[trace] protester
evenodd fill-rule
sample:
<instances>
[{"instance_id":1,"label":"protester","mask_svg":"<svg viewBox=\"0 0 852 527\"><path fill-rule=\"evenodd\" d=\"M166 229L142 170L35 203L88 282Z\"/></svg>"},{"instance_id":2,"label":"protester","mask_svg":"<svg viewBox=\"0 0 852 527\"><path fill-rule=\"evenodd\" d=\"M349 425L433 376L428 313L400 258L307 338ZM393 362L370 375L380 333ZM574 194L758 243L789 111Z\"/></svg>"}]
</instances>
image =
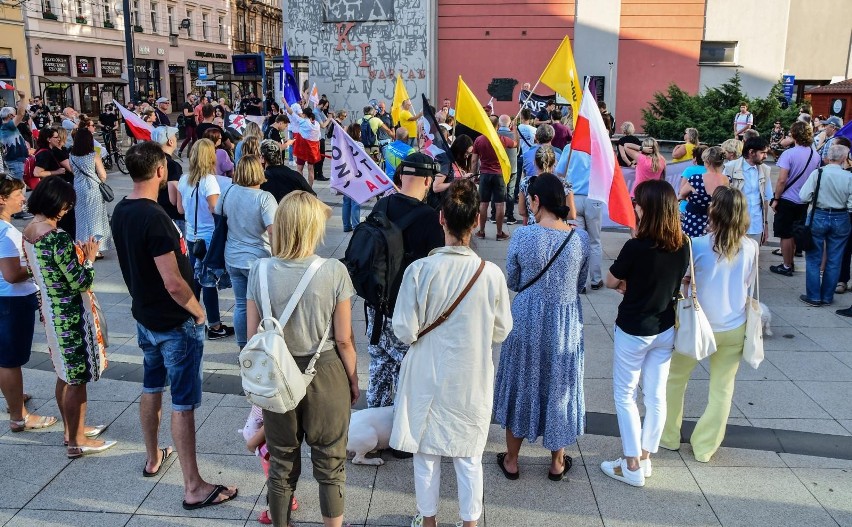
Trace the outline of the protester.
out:
<instances>
[{"instance_id":1,"label":"protester","mask_svg":"<svg viewBox=\"0 0 852 527\"><path fill-rule=\"evenodd\" d=\"M852 208L852 177L844 170L849 164L849 148L839 144L830 146L825 157L826 166L811 173L799 192L799 197L803 203L809 203L814 208L812 221L810 225L815 248L806 252L806 293L799 297L802 302L814 307L832 304L836 285L838 281L844 249L851 230L849 212ZM815 189L819 179L819 192L814 201ZM820 266L825 258L824 269Z\"/></svg>"},{"instance_id":2,"label":"protester","mask_svg":"<svg viewBox=\"0 0 852 527\"><path fill-rule=\"evenodd\" d=\"M745 102L741 102L739 106L739 112L735 115L733 123L733 137L741 141L745 142L743 135L745 131L751 129L753 126L753 115L748 110L748 104Z\"/></svg>"},{"instance_id":3,"label":"protester","mask_svg":"<svg viewBox=\"0 0 852 527\"><path fill-rule=\"evenodd\" d=\"M410 146L415 147L417 146L417 122L423 115L422 111L416 114L413 111L411 99L406 99L402 103L399 115L399 126L405 129L408 135L408 142Z\"/></svg>"},{"instance_id":4,"label":"protester","mask_svg":"<svg viewBox=\"0 0 852 527\"><path fill-rule=\"evenodd\" d=\"M532 112L528 107L523 107L520 113L520 121L517 127L519 135L519 154L518 177L523 178L523 162L524 156L528 149L533 148L535 142L536 127L531 125L533 118Z\"/></svg>"},{"instance_id":5,"label":"protester","mask_svg":"<svg viewBox=\"0 0 852 527\"><path fill-rule=\"evenodd\" d=\"M403 240L403 271L413 262L429 255L432 250L444 246L444 236L437 211L424 202L435 171L424 167L435 165L427 155L416 152L407 156L399 166L398 176L401 180L400 192L380 199L372 210L382 210L390 222L400 222L407 218L418 218L413 224L402 232ZM370 361L367 401L367 407L391 406L394 402L394 388L396 387L401 363L410 347L395 336L392 325L391 317L382 315L372 306L367 307L367 335L374 335L374 325L379 324L379 341L368 346ZM389 295L389 306L395 305L402 277L402 271L390 288Z\"/></svg>"},{"instance_id":6,"label":"protester","mask_svg":"<svg viewBox=\"0 0 852 527\"><path fill-rule=\"evenodd\" d=\"M692 151L699 145L699 137L698 130L694 128L686 128L684 134L684 143L676 146L675 147L672 152L672 162L675 163L694 159L693 158Z\"/></svg>"},{"instance_id":7,"label":"protester","mask_svg":"<svg viewBox=\"0 0 852 527\"><path fill-rule=\"evenodd\" d=\"M769 201L774 197L770 175L770 168L764 164L768 149L765 139L758 137L749 140L744 144L741 157L725 166L724 173L730 180L731 187L741 190L745 195L749 205L750 225L747 235L762 245L765 243L768 235L768 209Z\"/></svg>"},{"instance_id":8,"label":"protester","mask_svg":"<svg viewBox=\"0 0 852 527\"><path fill-rule=\"evenodd\" d=\"M553 146L552 142L554 135L554 130L552 126L548 124L543 124L538 126L535 132L535 145L526 149L523 155L523 162L524 172L526 177L533 177L539 173L535 163L536 154L537 150L543 146L549 146L552 148L557 160L562 156L563 151Z\"/></svg>"},{"instance_id":9,"label":"protester","mask_svg":"<svg viewBox=\"0 0 852 527\"><path fill-rule=\"evenodd\" d=\"M529 193L529 187L531 183L537 176L524 177L519 188L519 211L524 225L532 225L536 222L535 217L532 211L532 204L531 197ZM546 144L536 151L536 170L539 175L546 173L553 173L555 162L555 156L551 147ZM565 203L569 210L567 219L571 220L575 220L576 216L573 190L571 184L566 180L562 178L557 178L562 182L566 198Z\"/></svg>"},{"instance_id":10,"label":"protester","mask_svg":"<svg viewBox=\"0 0 852 527\"><path fill-rule=\"evenodd\" d=\"M396 176L396 168L407 156L418 151L410 145L408 131L403 127L399 127L395 133L395 141L386 145L383 151L385 173L387 177L393 179L395 184L400 185L400 180Z\"/></svg>"},{"instance_id":11,"label":"protester","mask_svg":"<svg viewBox=\"0 0 852 527\"><path fill-rule=\"evenodd\" d=\"M236 144L234 154L234 163L238 163L243 154L242 149L246 140L252 137L262 140L264 136L259 125L254 122L250 121L246 123L242 137L242 139Z\"/></svg>"},{"instance_id":12,"label":"protester","mask_svg":"<svg viewBox=\"0 0 852 527\"><path fill-rule=\"evenodd\" d=\"M509 288L518 292L512 303L514 326L502 347L494 397L495 420L506 429L507 452L497 455L498 464L506 478L513 480L519 477L518 457L523 439L533 442L543 435L543 446L552 452L548 478L554 481L560 481L571 467L572 458L564 453L564 447L575 443L585 429L585 406L583 384L584 348L582 326L582 309L578 295L585 282L590 251L587 232L575 229L566 223L569 211L565 204L563 183L553 174L543 173L535 177L528 189L536 222L532 227L519 230L509 245L506 267Z\"/></svg>"},{"instance_id":13,"label":"protester","mask_svg":"<svg viewBox=\"0 0 852 527\"><path fill-rule=\"evenodd\" d=\"M66 107L62 113L63 118L61 122L61 126L66 132L66 139L62 146L67 150L69 150L73 144L73 133L79 122L80 115L74 108Z\"/></svg>"},{"instance_id":14,"label":"protester","mask_svg":"<svg viewBox=\"0 0 852 527\"><path fill-rule=\"evenodd\" d=\"M726 165L727 168L728 163L733 161L739 158L742 154L743 144L740 140L736 139L728 139L720 145L724 152L727 160Z\"/></svg>"},{"instance_id":15,"label":"protester","mask_svg":"<svg viewBox=\"0 0 852 527\"><path fill-rule=\"evenodd\" d=\"M192 292L192 271L182 235L156 201L160 189L167 184L166 155L157 143L143 141L127 150L126 162L133 184L133 191L115 206L112 224L122 276L132 299L131 312L137 324L137 339L144 356L143 367L143 388L139 408L147 457L142 476L153 477L161 473L174 449L158 446L163 392L170 385L172 406L171 433L179 458L184 487L183 508L190 510L219 504L237 497L237 488L207 483L199 474L196 453L195 409L200 406L202 397L202 365L205 313ZM203 140L193 144L193 152Z\"/></svg>"},{"instance_id":16,"label":"protester","mask_svg":"<svg viewBox=\"0 0 852 527\"><path fill-rule=\"evenodd\" d=\"M515 225L518 221L514 216L514 208L516 200L515 190L518 186L518 176L519 166L518 161L520 148L505 148L510 164L510 178L506 185L505 214L504 218L507 225ZM511 125L511 117L505 114L501 114L498 119L498 125L497 129L498 135L512 139L517 139L519 147L522 142L519 131L514 131ZM496 223L496 204L493 200L490 205L490 219L491 223Z\"/></svg>"},{"instance_id":17,"label":"protester","mask_svg":"<svg viewBox=\"0 0 852 527\"><path fill-rule=\"evenodd\" d=\"M660 153L659 145L655 139L648 137L642 141L640 154L637 160L635 176L630 196L633 197L636 188L644 181L664 179L664 173L666 165L665 159Z\"/></svg>"},{"instance_id":18,"label":"protester","mask_svg":"<svg viewBox=\"0 0 852 527\"><path fill-rule=\"evenodd\" d=\"M619 138L616 149L617 157L620 166L625 167L629 167L634 166L640 154L642 141L635 136L635 127L631 121L625 121L621 127L622 137Z\"/></svg>"},{"instance_id":19,"label":"protester","mask_svg":"<svg viewBox=\"0 0 852 527\"><path fill-rule=\"evenodd\" d=\"M843 127L843 122L841 118L836 116L831 116L822 121L823 129L814 140L814 145L819 152L824 164L828 163L827 158L828 150L833 143L837 136L837 132Z\"/></svg>"},{"instance_id":20,"label":"protester","mask_svg":"<svg viewBox=\"0 0 852 527\"><path fill-rule=\"evenodd\" d=\"M288 104L287 111L292 122L296 125L298 132L294 144L294 152L299 173L304 174L304 164L308 163L308 175L307 180L312 187L315 179L322 181L329 180L321 174L315 177L313 164L318 162L320 157L323 153L319 151L320 141L320 129L329 125L331 121L327 119L321 123L316 121L313 111L309 108L300 108L295 104L296 111Z\"/></svg>"},{"instance_id":21,"label":"protester","mask_svg":"<svg viewBox=\"0 0 852 527\"><path fill-rule=\"evenodd\" d=\"M802 122L798 121L791 126L790 133L795 142L795 146L783 152L778 159L779 174L770 204L775 213L773 224L774 235L780 239L780 253L783 259L782 264L768 267L771 272L786 276L792 276L795 270L794 255L797 251L793 237L793 226L798 222L804 222L809 206L799 198L799 192L810 174L820 166L821 157L813 146L813 135L811 127Z\"/></svg>"},{"instance_id":22,"label":"protester","mask_svg":"<svg viewBox=\"0 0 852 527\"><path fill-rule=\"evenodd\" d=\"M240 351L247 344L246 315L246 293L249 271L256 260L271 257L271 250L269 238L278 202L272 194L259 188L266 181L259 157L245 154L238 164L234 177L234 183L216 203L214 213L224 216L228 226L224 257L234 290L235 304L233 313L237 347Z\"/></svg>"},{"instance_id":23,"label":"protester","mask_svg":"<svg viewBox=\"0 0 852 527\"><path fill-rule=\"evenodd\" d=\"M68 151L62 146L65 142L63 136L66 132L64 128L54 128L45 130L39 134L38 148L35 155L35 166L33 172L34 176L43 180L48 176L57 176L73 186L74 182L74 177L69 158ZM76 241L76 214L73 212L63 215L58 226L71 236Z\"/></svg>"},{"instance_id":24,"label":"protester","mask_svg":"<svg viewBox=\"0 0 852 527\"><path fill-rule=\"evenodd\" d=\"M776 120L772 130L770 131L769 142L770 151L777 161L782 153L788 148L782 145L782 141L786 138L786 134L780 120Z\"/></svg>"},{"instance_id":25,"label":"protester","mask_svg":"<svg viewBox=\"0 0 852 527\"><path fill-rule=\"evenodd\" d=\"M7 107L0 109L0 144L5 150L3 158L9 170L9 175L23 181L23 165L29 155L28 146L17 127L25 114L25 93L19 90L15 93L18 98L15 108ZM31 215L22 211L15 214L15 219L30 219Z\"/></svg>"},{"instance_id":26,"label":"protester","mask_svg":"<svg viewBox=\"0 0 852 527\"><path fill-rule=\"evenodd\" d=\"M334 258L322 263L283 330L288 347L299 368L304 371L317 350L316 373L305 396L295 409L283 414L263 410L263 420L270 461L268 492L271 519L275 525L288 525L290 518L290 505L301 471L302 440L311 448L311 462L319 487L320 507L324 525L342 526L346 475L346 447L351 407L360 397L356 367L356 351L352 335L351 298L355 292L346 267ZM280 317L303 274L317 260L316 249L324 234L331 209L307 192L297 191L286 196L277 208L271 235L272 258L257 261L250 270L247 294L248 338L254 336L262 316ZM262 312L261 288L268 290L272 313ZM333 338L327 340L322 336L333 326Z\"/></svg>"},{"instance_id":27,"label":"protester","mask_svg":"<svg viewBox=\"0 0 852 527\"><path fill-rule=\"evenodd\" d=\"M694 428L690 441L695 459L706 464L718 449L724 438L732 400L736 375L742 357L746 330L746 310L750 287L754 284L758 270L756 265L759 245L746 237L749 220L747 203L742 191L721 186L714 191L709 210L709 234L694 238L692 242L696 287L701 294L701 307L712 327L717 349L710 357L710 390L707 407ZM677 353L672 356L666 389L666 418L660 445L669 450L679 450L685 391L692 372L699 362L695 358Z\"/></svg>"},{"instance_id":28,"label":"protester","mask_svg":"<svg viewBox=\"0 0 852 527\"><path fill-rule=\"evenodd\" d=\"M702 160L704 171L700 173L693 173L685 179L679 190L679 199L686 199L687 203L684 211L681 216L681 226L684 233L691 238L704 236L708 221L708 209L711 203L711 199L717 188L729 186L729 179L722 173L725 157L720 147L712 147L703 151Z\"/></svg>"},{"instance_id":29,"label":"protester","mask_svg":"<svg viewBox=\"0 0 852 527\"><path fill-rule=\"evenodd\" d=\"M76 236L80 239L87 240L91 238L95 239L98 245L97 259L103 258L102 251L115 249L113 238L109 223L107 205L98 186L107 181L107 174L100 156L95 150L93 135L87 127L76 132L74 144L70 152L69 159L74 176L74 187L76 194L76 200L74 209L76 224Z\"/></svg>"},{"instance_id":30,"label":"protester","mask_svg":"<svg viewBox=\"0 0 852 527\"><path fill-rule=\"evenodd\" d=\"M22 234L11 223L12 216L22 210L25 202L23 181L2 173L0 180L0 387L8 408L10 431L15 432L43 429L55 425L58 420L54 417L36 415L27 411L25 404L31 397L23 391L23 378L21 368L30 361L36 315L39 308L38 289L28 273L23 248Z\"/></svg>"},{"instance_id":31,"label":"protester","mask_svg":"<svg viewBox=\"0 0 852 527\"><path fill-rule=\"evenodd\" d=\"M372 106L368 105L363 108L363 116L361 120L358 124L361 129L360 135L364 144L364 151L376 160L380 160L380 146L379 142L380 130L385 137L392 137L394 134L393 130L385 124L381 118L376 115L376 110ZM365 136L365 128L369 126L370 135Z\"/></svg>"},{"instance_id":32,"label":"protester","mask_svg":"<svg viewBox=\"0 0 852 527\"><path fill-rule=\"evenodd\" d=\"M69 459L100 453L116 445L116 441L104 441L96 439L107 426L86 427L87 399L87 383L98 381L106 364L105 338L99 316L94 309L96 301L91 290L96 275L93 266L98 250L98 244L92 237L75 245L70 235L57 227L58 220L70 211L76 200L74 188L60 178L52 177L41 182L31 194L28 201L29 209L35 216L23 233L23 243L27 264L39 291L40 315L46 334L50 354L57 377L55 396L65 429L64 434Z\"/></svg>"},{"instance_id":33,"label":"protester","mask_svg":"<svg viewBox=\"0 0 852 527\"><path fill-rule=\"evenodd\" d=\"M215 157L216 159L214 171L212 173L218 176L223 176L229 179L233 176L234 163L228 153L223 147L223 135L221 131L214 128L205 130L200 138L207 139L212 142L215 148Z\"/></svg>"},{"instance_id":34,"label":"protester","mask_svg":"<svg viewBox=\"0 0 852 527\"><path fill-rule=\"evenodd\" d=\"M208 129L214 129L219 131L220 135L223 139L226 138L224 129L220 126L214 123L214 109L212 105L208 104L204 104L203 106L200 106L201 110L200 112L202 119L196 127L196 133L197 139L203 138Z\"/></svg>"},{"instance_id":35,"label":"protester","mask_svg":"<svg viewBox=\"0 0 852 527\"><path fill-rule=\"evenodd\" d=\"M571 127L571 121L572 119L570 115L562 115L559 110L555 110L554 120L551 125L554 129L554 136L552 140L552 145L561 151L570 143L572 138Z\"/></svg>"},{"instance_id":36,"label":"protester","mask_svg":"<svg viewBox=\"0 0 852 527\"><path fill-rule=\"evenodd\" d=\"M190 93L187 97L186 102L182 105L181 110L184 121L185 133L186 134L184 140L181 144L178 153L178 158L182 157L184 149L188 146L190 146L197 140L196 130L197 124L195 112L195 106L196 96Z\"/></svg>"},{"instance_id":37,"label":"protester","mask_svg":"<svg viewBox=\"0 0 852 527\"><path fill-rule=\"evenodd\" d=\"M649 180L635 188L635 210L638 220L636 236L625 243L606 277L606 286L624 295L618 309L614 339L613 391L624 457L601 463L601 470L608 476L633 486L641 487L652 471L650 455L657 452L666 416L665 389L674 342L675 320L674 300L689 263L689 248L681 230L675 193L665 180ZM636 400L640 376L645 410L644 423L641 423Z\"/></svg>"},{"instance_id":38,"label":"protester","mask_svg":"<svg viewBox=\"0 0 852 527\"><path fill-rule=\"evenodd\" d=\"M476 234L477 238L485 239L485 227L489 204L494 200L496 212L497 241L508 240L510 235L502 231L506 205L507 182L504 178L501 165L494 147L490 142L487 136L483 135L475 139L471 160L471 167L479 167L473 170L479 173L480 207L479 229ZM512 133L512 137L498 136L503 147L507 149L516 149L519 143L517 128ZM492 125L496 125L497 117L492 120Z\"/></svg>"},{"instance_id":39,"label":"protester","mask_svg":"<svg viewBox=\"0 0 852 527\"><path fill-rule=\"evenodd\" d=\"M203 244L204 248L209 247L215 225L212 213L220 196L220 187L215 174L216 164L216 154L213 142L205 138L197 140L190 152L190 173L182 175L178 184L178 211L186 216L186 237L191 267L195 270L200 257L196 253L195 244ZM221 322L217 287L202 287L196 278L194 285L196 297L202 294L207 316L207 339L212 340L224 338L234 335L234 329Z\"/></svg>"},{"instance_id":40,"label":"protester","mask_svg":"<svg viewBox=\"0 0 852 527\"><path fill-rule=\"evenodd\" d=\"M392 327L399 341L411 346L401 369L394 413L394 423L390 444L394 449L413 453L415 491L418 514L411 523L415 526L436 527L442 456L451 457L456 470L459 493L459 511L464 527L474 527L482 514L484 481L482 456L488 437L494 393L494 369L491 346L503 342L512 326L508 292L502 271L493 263L483 261L469 246L472 230L477 222L479 199L476 186L467 179L451 183L444 196L440 216L446 244L409 266L402 281ZM433 325L456 301L460 309L438 326Z\"/></svg>"},{"instance_id":41,"label":"protester","mask_svg":"<svg viewBox=\"0 0 852 527\"><path fill-rule=\"evenodd\" d=\"M302 175L285 165L283 161L283 152L281 143L271 140L263 140L260 147L263 163L265 167L265 182L261 184L261 189L271 193L279 203L291 191L300 190L316 195L314 191Z\"/></svg>"},{"instance_id":42,"label":"protester","mask_svg":"<svg viewBox=\"0 0 852 527\"><path fill-rule=\"evenodd\" d=\"M160 126L171 126L169 115L171 111L171 103L169 99L165 97L161 97L156 100L156 106L155 110L156 118L154 124L155 127Z\"/></svg>"},{"instance_id":43,"label":"protester","mask_svg":"<svg viewBox=\"0 0 852 527\"><path fill-rule=\"evenodd\" d=\"M344 232L351 232L361 221L360 216L361 212L360 205L351 198L344 194L341 215L342 215L343 229ZM361 136L363 124L353 123L346 128L347 133L363 151L364 144L361 141ZM368 121L365 126L372 126Z\"/></svg>"}]
</instances>

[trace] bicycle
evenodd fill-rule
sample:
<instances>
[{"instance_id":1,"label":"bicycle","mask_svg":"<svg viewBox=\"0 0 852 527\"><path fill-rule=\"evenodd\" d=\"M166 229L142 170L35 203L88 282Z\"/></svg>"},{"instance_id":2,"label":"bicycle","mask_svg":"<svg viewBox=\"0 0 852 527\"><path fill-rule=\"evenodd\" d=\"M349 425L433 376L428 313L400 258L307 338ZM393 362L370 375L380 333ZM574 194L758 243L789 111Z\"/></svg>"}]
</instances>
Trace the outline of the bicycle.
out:
<instances>
[{"instance_id":1,"label":"bicycle","mask_svg":"<svg viewBox=\"0 0 852 527\"><path fill-rule=\"evenodd\" d=\"M115 129L105 129L101 131L104 147L107 151L107 155L103 157L103 161L105 169L110 170L115 166L121 173L125 175L129 173L126 167L124 156L119 150L117 146L117 141Z\"/></svg>"}]
</instances>

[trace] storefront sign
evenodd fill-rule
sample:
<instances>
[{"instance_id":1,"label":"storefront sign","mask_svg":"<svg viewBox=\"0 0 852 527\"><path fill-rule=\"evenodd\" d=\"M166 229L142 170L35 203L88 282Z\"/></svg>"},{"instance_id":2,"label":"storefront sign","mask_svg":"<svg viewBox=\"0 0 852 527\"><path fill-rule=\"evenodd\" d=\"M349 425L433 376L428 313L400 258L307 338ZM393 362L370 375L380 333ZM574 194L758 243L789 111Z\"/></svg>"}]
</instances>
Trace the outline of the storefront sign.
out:
<instances>
[{"instance_id":1,"label":"storefront sign","mask_svg":"<svg viewBox=\"0 0 852 527\"><path fill-rule=\"evenodd\" d=\"M783 75L783 94L789 104L793 97L795 90L795 75Z\"/></svg>"},{"instance_id":2,"label":"storefront sign","mask_svg":"<svg viewBox=\"0 0 852 527\"><path fill-rule=\"evenodd\" d=\"M141 45L137 47L139 48L138 49L137 53L141 55L146 55L150 54L150 47Z\"/></svg>"},{"instance_id":3,"label":"storefront sign","mask_svg":"<svg viewBox=\"0 0 852 527\"><path fill-rule=\"evenodd\" d=\"M216 86L216 81L212 81L196 80L194 85L200 87L205 86Z\"/></svg>"},{"instance_id":4,"label":"storefront sign","mask_svg":"<svg viewBox=\"0 0 852 527\"><path fill-rule=\"evenodd\" d=\"M195 57L206 58L226 59L228 58L226 54L200 51L195 51Z\"/></svg>"},{"instance_id":5,"label":"storefront sign","mask_svg":"<svg viewBox=\"0 0 852 527\"><path fill-rule=\"evenodd\" d=\"M78 56L76 60L77 71L77 75L81 77L93 77L96 75L95 68L95 61L93 57L80 57Z\"/></svg>"},{"instance_id":6,"label":"storefront sign","mask_svg":"<svg viewBox=\"0 0 852 527\"><path fill-rule=\"evenodd\" d=\"M216 74L231 74L231 63L212 63L213 73Z\"/></svg>"},{"instance_id":7,"label":"storefront sign","mask_svg":"<svg viewBox=\"0 0 852 527\"><path fill-rule=\"evenodd\" d=\"M207 75L208 69L205 65L205 67L199 67L198 70L198 78L202 80L207 80Z\"/></svg>"},{"instance_id":8,"label":"storefront sign","mask_svg":"<svg viewBox=\"0 0 852 527\"><path fill-rule=\"evenodd\" d=\"M43 54L42 57L43 63L43 67L45 75L70 75L70 57L62 55L51 55Z\"/></svg>"},{"instance_id":9,"label":"storefront sign","mask_svg":"<svg viewBox=\"0 0 852 527\"><path fill-rule=\"evenodd\" d=\"M163 48L157 48L157 54L161 56L165 55L165 49Z\"/></svg>"},{"instance_id":10,"label":"storefront sign","mask_svg":"<svg viewBox=\"0 0 852 527\"><path fill-rule=\"evenodd\" d=\"M101 64L101 76L106 77L121 77L123 70L123 61L119 59L112 59L102 58L100 62Z\"/></svg>"}]
</instances>

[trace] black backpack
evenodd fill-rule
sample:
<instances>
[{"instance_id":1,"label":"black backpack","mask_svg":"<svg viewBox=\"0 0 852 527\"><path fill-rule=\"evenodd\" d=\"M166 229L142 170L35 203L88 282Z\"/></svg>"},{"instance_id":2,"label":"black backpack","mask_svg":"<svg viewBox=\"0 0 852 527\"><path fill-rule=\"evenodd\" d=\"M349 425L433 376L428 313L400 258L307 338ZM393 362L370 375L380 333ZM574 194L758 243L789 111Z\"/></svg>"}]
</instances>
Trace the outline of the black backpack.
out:
<instances>
[{"instance_id":1,"label":"black backpack","mask_svg":"<svg viewBox=\"0 0 852 527\"><path fill-rule=\"evenodd\" d=\"M376 313L370 344L377 344L380 336L385 316L391 316L405 266L411 261L410 255L406 255L404 247L403 232L425 214L434 213L430 207L418 207L396 222L390 221L387 214L389 199L380 199L367 219L355 227L343 260L347 268L356 291Z\"/></svg>"},{"instance_id":2,"label":"black backpack","mask_svg":"<svg viewBox=\"0 0 852 527\"><path fill-rule=\"evenodd\" d=\"M377 138L370 124L372 117L368 116L363 118L360 123L361 131L361 140L362 144L366 147L371 147L377 145Z\"/></svg>"}]
</instances>

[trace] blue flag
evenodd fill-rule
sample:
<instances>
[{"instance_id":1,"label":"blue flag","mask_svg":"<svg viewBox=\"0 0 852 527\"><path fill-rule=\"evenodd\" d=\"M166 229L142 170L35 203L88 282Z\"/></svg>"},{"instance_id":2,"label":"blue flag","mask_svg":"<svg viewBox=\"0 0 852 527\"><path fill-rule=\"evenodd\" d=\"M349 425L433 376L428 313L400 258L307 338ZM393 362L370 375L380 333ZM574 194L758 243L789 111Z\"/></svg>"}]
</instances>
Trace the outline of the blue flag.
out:
<instances>
[{"instance_id":1,"label":"blue flag","mask_svg":"<svg viewBox=\"0 0 852 527\"><path fill-rule=\"evenodd\" d=\"M300 99L298 85L294 75L288 51L285 43L283 47L283 51L282 55L283 61L279 82L279 87L286 102L290 105L297 103Z\"/></svg>"},{"instance_id":2,"label":"blue flag","mask_svg":"<svg viewBox=\"0 0 852 527\"><path fill-rule=\"evenodd\" d=\"M836 134L838 136L844 137L852 141L852 121L851 121L841 128Z\"/></svg>"}]
</instances>

